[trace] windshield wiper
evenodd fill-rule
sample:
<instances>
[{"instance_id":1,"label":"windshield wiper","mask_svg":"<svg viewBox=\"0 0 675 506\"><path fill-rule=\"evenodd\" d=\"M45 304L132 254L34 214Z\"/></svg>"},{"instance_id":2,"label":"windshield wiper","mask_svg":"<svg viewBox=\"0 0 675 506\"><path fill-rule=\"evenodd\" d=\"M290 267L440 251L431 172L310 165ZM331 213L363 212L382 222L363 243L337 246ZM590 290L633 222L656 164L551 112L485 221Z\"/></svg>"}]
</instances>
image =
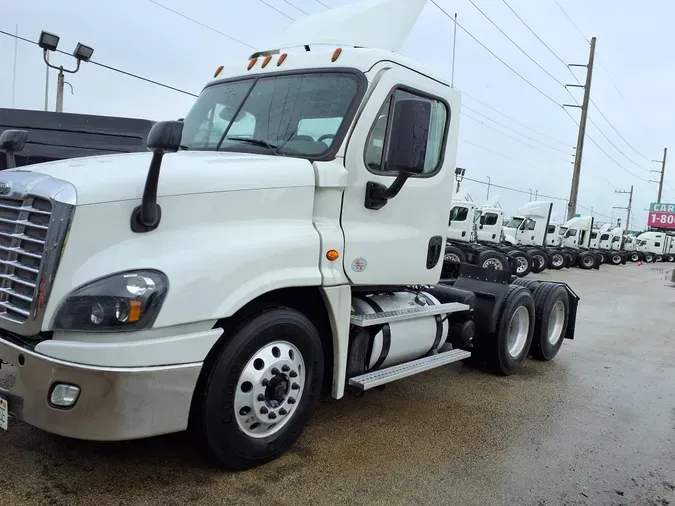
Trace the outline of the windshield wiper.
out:
<instances>
[{"instance_id":1,"label":"windshield wiper","mask_svg":"<svg viewBox=\"0 0 675 506\"><path fill-rule=\"evenodd\" d=\"M231 137L229 136L224 139L233 140L242 142L257 146L264 147L272 151L276 155L278 155L278 151L279 147L261 139L255 139L243 137Z\"/></svg>"}]
</instances>

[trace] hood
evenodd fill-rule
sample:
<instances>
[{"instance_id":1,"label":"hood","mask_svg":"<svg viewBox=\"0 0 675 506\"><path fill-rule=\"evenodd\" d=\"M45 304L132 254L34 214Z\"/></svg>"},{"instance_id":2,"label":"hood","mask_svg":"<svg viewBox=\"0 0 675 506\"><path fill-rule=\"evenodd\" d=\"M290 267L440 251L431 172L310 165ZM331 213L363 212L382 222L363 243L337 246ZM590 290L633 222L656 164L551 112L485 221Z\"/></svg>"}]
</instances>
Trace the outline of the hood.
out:
<instances>
[{"instance_id":1,"label":"hood","mask_svg":"<svg viewBox=\"0 0 675 506\"><path fill-rule=\"evenodd\" d=\"M517 245L516 238L515 240L515 235L516 234L508 233L504 230L503 229L504 235L504 242L508 243L512 245ZM515 229L511 229L509 230L513 230Z\"/></svg>"},{"instance_id":2,"label":"hood","mask_svg":"<svg viewBox=\"0 0 675 506\"><path fill-rule=\"evenodd\" d=\"M158 197L177 195L273 188L284 188L316 185L312 163L303 159L265 155L222 152L183 151L164 156L159 177ZM2 172L6 174L19 170L38 172L69 182L75 186L77 194L77 205L83 205L106 202L141 199L152 154L148 152L87 157L38 164Z\"/></svg>"}]
</instances>

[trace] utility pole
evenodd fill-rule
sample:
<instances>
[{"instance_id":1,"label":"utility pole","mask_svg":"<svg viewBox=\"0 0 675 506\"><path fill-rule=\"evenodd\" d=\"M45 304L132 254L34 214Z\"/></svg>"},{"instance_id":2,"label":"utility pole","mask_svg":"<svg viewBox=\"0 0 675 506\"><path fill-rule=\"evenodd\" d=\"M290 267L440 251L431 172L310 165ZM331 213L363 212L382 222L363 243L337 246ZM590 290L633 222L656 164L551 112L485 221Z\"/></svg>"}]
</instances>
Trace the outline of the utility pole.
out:
<instances>
[{"instance_id":1,"label":"utility pole","mask_svg":"<svg viewBox=\"0 0 675 506\"><path fill-rule=\"evenodd\" d=\"M487 193L486 200L489 199L490 192L491 180L490 176L486 176L488 181L487 188Z\"/></svg>"},{"instance_id":2,"label":"utility pole","mask_svg":"<svg viewBox=\"0 0 675 506\"><path fill-rule=\"evenodd\" d=\"M596 41L596 37L591 37L589 59L587 65L577 64L570 64L569 66L585 67L587 68L585 85L565 85L569 87L579 87L584 89L583 101L581 106L577 105L563 104L563 107L574 107L581 108L581 116L579 124L579 129L570 194L567 219L572 219L576 212L576 210L582 157L585 137L585 133L590 95Z\"/></svg>"},{"instance_id":3,"label":"utility pole","mask_svg":"<svg viewBox=\"0 0 675 506\"><path fill-rule=\"evenodd\" d=\"M630 191L623 191L615 190L615 193L620 194L629 194L629 201L627 207L613 207L613 209L627 209L627 216L624 229L627 235L628 234L630 225L629 226L630 221L633 193L633 187L632 185Z\"/></svg>"},{"instance_id":4,"label":"utility pole","mask_svg":"<svg viewBox=\"0 0 675 506\"><path fill-rule=\"evenodd\" d=\"M664 181L665 170L667 154L667 146L664 150L663 159L661 160L651 160L654 162L661 162L662 166L660 173L660 181L655 181L651 180L650 182L659 182L659 188L658 192L657 203L661 203L662 194L662 190ZM649 171L652 172L659 172L657 171Z\"/></svg>"},{"instance_id":5,"label":"utility pole","mask_svg":"<svg viewBox=\"0 0 675 506\"><path fill-rule=\"evenodd\" d=\"M453 40L452 62L451 79L451 87L454 88L454 79L455 67L456 45L457 20L457 13L455 13L454 16Z\"/></svg>"},{"instance_id":6,"label":"utility pole","mask_svg":"<svg viewBox=\"0 0 675 506\"><path fill-rule=\"evenodd\" d=\"M64 82L64 78L63 67L61 67L58 74L57 81L56 111L57 112L63 112L63 104Z\"/></svg>"}]
</instances>

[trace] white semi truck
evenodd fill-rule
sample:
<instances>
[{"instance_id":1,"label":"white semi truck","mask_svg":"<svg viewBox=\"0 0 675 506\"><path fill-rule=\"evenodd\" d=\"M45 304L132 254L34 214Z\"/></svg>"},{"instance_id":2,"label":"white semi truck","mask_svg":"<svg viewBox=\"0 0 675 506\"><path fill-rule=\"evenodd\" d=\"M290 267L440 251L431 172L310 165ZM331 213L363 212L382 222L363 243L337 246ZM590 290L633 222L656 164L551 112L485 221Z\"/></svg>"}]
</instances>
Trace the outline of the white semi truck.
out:
<instances>
[{"instance_id":1,"label":"white semi truck","mask_svg":"<svg viewBox=\"0 0 675 506\"><path fill-rule=\"evenodd\" d=\"M675 234L661 231L647 231L636 237L636 247L637 253L641 254L644 261L648 263L665 261L670 262L675 262Z\"/></svg>"},{"instance_id":2,"label":"white semi truck","mask_svg":"<svg viewBox=\"0 0 675 506\"><path fill-rule=\"evenodd\" d=\"M183 121L158 122L148 136L148 153L112 155L44 163L0 173L0 428L8 429L8 415L52 433L89 440L127 440L193 429L204 449L222 466L241 470L263 464L283 454L300 435L325 382L336 400L349 391L359 393L452 362L471 359L505 376L519 371L527 355L551 361L565 338L573 339L578 298L566 284L543 282L523 287L496 271L463 264L455 278L440 280L452 196L459 125L460 95L447 81L397 53L425 2L421 0L371 0L299 20L269 50L258 52L230 69L218 69ZM0 141L9 161L25 139L25 131L5 131Z\"/></svg>"}]
</instances>

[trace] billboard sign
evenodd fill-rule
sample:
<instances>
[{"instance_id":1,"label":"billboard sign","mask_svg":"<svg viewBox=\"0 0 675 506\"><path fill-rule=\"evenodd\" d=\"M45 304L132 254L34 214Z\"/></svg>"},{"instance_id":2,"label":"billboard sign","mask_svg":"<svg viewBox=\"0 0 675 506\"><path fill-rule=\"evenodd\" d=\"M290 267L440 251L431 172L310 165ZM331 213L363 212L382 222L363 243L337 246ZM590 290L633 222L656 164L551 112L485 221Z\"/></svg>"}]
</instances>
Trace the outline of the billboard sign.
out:
<instances>
[{"instance_id":1,"label":"billboard sign","mask_svg":"<svg viewBox=\"0 0 675 506\"><path fill-rule=\"evenodd\" d=\"M648 225L651 227L669 229L675 229L675 204L659 203L651 203L648 218Z\"/></svg>"}]
</instances>

